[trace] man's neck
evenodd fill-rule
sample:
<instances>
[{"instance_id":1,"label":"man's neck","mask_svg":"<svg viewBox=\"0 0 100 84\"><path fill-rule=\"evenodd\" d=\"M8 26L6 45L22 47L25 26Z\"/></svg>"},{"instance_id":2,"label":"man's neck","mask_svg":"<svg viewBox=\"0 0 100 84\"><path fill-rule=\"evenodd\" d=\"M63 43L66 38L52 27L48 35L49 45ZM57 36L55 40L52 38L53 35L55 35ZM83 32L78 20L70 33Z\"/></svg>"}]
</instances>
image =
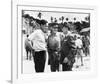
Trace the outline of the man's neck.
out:
<instances>
[{"instance_id":1,"label":"man's neck","mask_svg":"<svg viewBox=\"0 0 100 84\"><path fill-rule=\"evenodd\" d=\"M64 33L64 35L67 35L69 33Z\"/></svg>"},{"instance_id":2,"label":"man's neck","mask_svg":"<svg viewBox=\"0 0 100 84\"><path fill-rule=\"evenodd\" d=\"M50 35L55 36L56 36L56 33L53 33Z\"/></svg>"}]
</instances>

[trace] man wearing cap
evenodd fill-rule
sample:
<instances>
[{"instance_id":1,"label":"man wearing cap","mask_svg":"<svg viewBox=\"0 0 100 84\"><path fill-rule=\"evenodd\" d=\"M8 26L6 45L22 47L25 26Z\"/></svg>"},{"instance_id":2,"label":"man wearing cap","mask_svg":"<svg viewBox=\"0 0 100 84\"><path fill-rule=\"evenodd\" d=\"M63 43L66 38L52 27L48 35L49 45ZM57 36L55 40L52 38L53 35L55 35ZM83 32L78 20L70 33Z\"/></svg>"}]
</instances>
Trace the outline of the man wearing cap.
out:
<instances>
[{"instance_id":1,"label":"man wearing cap","mask_svg":"<svg viewBox=\"0 0 100 84\"><path fill-rule=\"evenodd\" d=\"M46 57L46 46L45 35L44 35L47 30L46 23L47 25L47 21L43 20L36 20L37 24L41 25L40 26L40 28L38 28L29 36L29 40L31 40L33 44L33 48L35 52L34 54L35 54L33 58L34 58L35 70L37 72L44 72Z\"/></svg>"},{"instance_id":2,"label":"man wearing cap","mask_svg":"<svg viewBox=\"0 0 100 84\"><path fill-rule=\"evenodd\" d=\"M60 57L59 53L60 45L60 39L57 34L58 27L56 26L58 25L53 25L52 30L51 28L51 33L48 38L48 42L47 43L48 47L49 61L51 72L59 71L59 63Z\"/></svg>"}]
</instances>

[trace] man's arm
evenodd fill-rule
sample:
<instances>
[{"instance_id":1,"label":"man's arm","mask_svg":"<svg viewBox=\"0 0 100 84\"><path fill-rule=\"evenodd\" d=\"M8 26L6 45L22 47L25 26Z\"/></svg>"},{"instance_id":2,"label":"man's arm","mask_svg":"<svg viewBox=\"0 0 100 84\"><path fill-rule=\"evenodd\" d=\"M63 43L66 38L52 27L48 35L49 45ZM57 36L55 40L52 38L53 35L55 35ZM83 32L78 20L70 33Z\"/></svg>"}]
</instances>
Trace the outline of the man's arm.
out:
<instances>
[{"instance_id":1,"label":"man's arm","mask_svg":"<svg viewBox=\"0 0 100 84\"><path fill-rule=\"evenodd\" d=\"M29 35L28 40L32 41L35 37L36 35L36 31L33 32L33 33Z\"/></svg>"},{"instance_id":2,"label":"man's arm","mask_svg":"<svg viewBox=\"0 0 100 84\"><path fill-rule=\"evenodd\" d=\"M33 44L34 41L33 40L35 37L36 36L36 32L34 32L30 35L29 35L28 39L28 43L29 43L31 48L32 48L34 43Z\"/></svg>"}]
</instances>

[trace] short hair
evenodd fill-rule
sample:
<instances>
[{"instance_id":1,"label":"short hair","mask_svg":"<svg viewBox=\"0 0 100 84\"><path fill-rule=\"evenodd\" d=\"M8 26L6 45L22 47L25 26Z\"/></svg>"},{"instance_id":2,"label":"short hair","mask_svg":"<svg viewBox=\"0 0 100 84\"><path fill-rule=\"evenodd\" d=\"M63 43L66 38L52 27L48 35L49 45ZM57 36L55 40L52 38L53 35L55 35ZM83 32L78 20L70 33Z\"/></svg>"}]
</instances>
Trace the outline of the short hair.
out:
<instances>
[{"instance_id":1,"label":"short hair","mask_svg":"<svg viewBox=\"0 0 100 84\"><path fill-rule=\"evenodd\" d=\"M30 16L29 14L26 14L22 15L23 16L21 17L28 18L29 20Z\"/></svg>"},{"instance_id":2,"label":"short hair","mask_svg":"<svg viewBox=\"0 0 100 84\"><path fill-rule=\"evenodd\" d=\"M35 19L36 23L38 23L40 26L41 22L39 19L38 19Z\"/></svg>"},{"instance_id":3,"label":"short hair","mask_svg":"<svg viewBox=\"0 0 100 84\"><path fill-rule=\"evenodd\" d=\"M46 25L44 24L49 23L45 20L43 20L35 19L36 22L40 25Z\"/></svg>"},{"instance_id":4,"label":"short hair","mask_svg":"<svg viewBox=\"0 0 100 84\"><path fill-rule=\"evenodd\" d=\"M50 23L50 27L57 28L58 28L58 23Z\"/></svg>"},{"instance_id":5,"label":"short hair","mask_svg":"<svg viewBox=\"0 0 100 84\"><path fill-rule=\"evenodd\" d=\"M40 20L40 25L46 25L44 24L49 23L45 20Z\"/></svg>"},{"instance_id":6,"label":"short hair","mask_svg":"<svg viewBox=\"0 0 100 84\"><path fill-rule=\"evenodd\" d=\"M69 31L70 29L70 28L68 24L64 24L63 27L68 28Z\"/></svg>"},{"instance_id":7,"label":"short hair","mask_svg":"<svg viewBox=\"0 0 100 84\"><path fill-rule=\"evenodd\" d=\"M32 26L33 26L33 21L35 21L35 18L31 16L30 16L29 20L30 18L29 25Z\"/></svg>"},{"instance_id":8,"label":"short hair","mask_svg":"<svg viewBox=\"0 0 100 84\"><path fill-rule=\"evenodd\" d=\"M29 37L28 33L26 36Z\"/></svg>"},{"instance_id":9,"label":"short hair","mask_svg":"<svg viewBox=\"0 0 100 84\"><path fill-rule=\"evenodd\" d=\"M36 19L35 18L31 16L30 17L29 19L32 21Z\"/></svg>"}]
</instances>

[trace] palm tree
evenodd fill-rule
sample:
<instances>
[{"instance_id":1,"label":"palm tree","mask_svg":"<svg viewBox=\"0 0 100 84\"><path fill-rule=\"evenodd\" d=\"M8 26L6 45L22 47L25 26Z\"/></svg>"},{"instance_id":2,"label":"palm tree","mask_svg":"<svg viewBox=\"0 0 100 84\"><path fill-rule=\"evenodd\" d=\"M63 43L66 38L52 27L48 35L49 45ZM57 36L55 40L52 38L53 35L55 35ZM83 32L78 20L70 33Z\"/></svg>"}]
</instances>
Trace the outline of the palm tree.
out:
<instances>
[{"instance_id":1,"label":"palm tree","mask_svg":"<svg viewBox=\"0 0 100 84\"><path fill-rule=\"evenodd\" d=\"M53 23L53 17L51 15L51 23Z\"/></svg>"},{"instance_id":2,"label":"palm tree","mask_svg":"<svg viewBox=\"0 0 100 84\"><path fill-rule=\"evenodd\" d=\"M38 17L41 19L42 13L40 11L37 16Z\"/></svg>"},{"instance_id":3,"label":"palm tree","mask_svg":"<svg viewBox=\"0 0 100 84\"><path fill-rule=\"evenodd\" d=\"M57 20L56 17L54 22L57 23Z\"/></svg>"},{"instance_id":4,"label":"palm tree","mask_svg":"<svg viewBox=\"0 0 100 84\"><path fill-rule=\"evenodd\" d=\"M88 17L89 25L90 27L90 14Z\"/></svg>"},{"instance_id":5,"label":"palm tree","mask_svg":"<svg viewBox=\"0 0 100 84\"><path fill-rule=\"evenodd\" d=\"M66 22L67 21L70 19L66 18Z\"/></svg>"},{"instance_id":6,"label":"palm tree","mask_svg":"<svg viewBox=\"0 0 100 84\"><path fill-rule=\"evenodd\" d=\"M88 17L85 17L86 22L88 25L89 28L90 26L90 16L86 16Z\"/></svg>"},{"instance_id":7,"label":"palm tree","mask_svg":"<svg viewBox=\"0 0 100 84\"><path fill-rule=\"evenodd\" d=\"M76 22L76 18L74 16L74 24Z\"/></svg>"},{"instance_id":8,"label":"palm tree","mask_svg":"<svg viewBox=\"0 0 100 84\"><path fill-rule=\"evenodd\" d=\"M61 21L61 18L59 18L59 21Z\"/></svg>"},{"instance_id":9,"label":"palm tree","mask_svg":"<svg viewBox=\"0 0 100 84\"><path fill-rule=\"evenodd\" d=\"M74 18L74 22L76 20L75 16Z\"/></svg>"},{"instance_id":10,"label":"palm tree","mask_svg":"<svg viewBox=\"0 0 100 84\"><path fill-rule=\"evenodd\" d=\"M63 24L64 16L61 17L62 22Z\"/></svg>"},{"instance_id":11,"label":"palm tree","mask_svg":"<svg viewBox=\"0 0 100 84\"><path fill-rule=\"evenodd\" d=\"M24 10L22 10L22 18L24 15Z\"/></svg>"},{"instance_id":12,"label":"palm tree","mask_svg":"<svg viewBox=\"0 0 100 84\"><path fill-rule=\"evenodd\" d=\"M88 21L88 17L85 17L85 20Z\"/></svg>"},{"instance_id":13,"label":"palm tree","mask_svg":"<svg viewBox=\"0 0 100 84\"><path fill-rule=\"evenodd\" d=\"M85 20L89 22L90 20L90 15L86 17L85 16Z\"/></svg>"}]
</instances>

